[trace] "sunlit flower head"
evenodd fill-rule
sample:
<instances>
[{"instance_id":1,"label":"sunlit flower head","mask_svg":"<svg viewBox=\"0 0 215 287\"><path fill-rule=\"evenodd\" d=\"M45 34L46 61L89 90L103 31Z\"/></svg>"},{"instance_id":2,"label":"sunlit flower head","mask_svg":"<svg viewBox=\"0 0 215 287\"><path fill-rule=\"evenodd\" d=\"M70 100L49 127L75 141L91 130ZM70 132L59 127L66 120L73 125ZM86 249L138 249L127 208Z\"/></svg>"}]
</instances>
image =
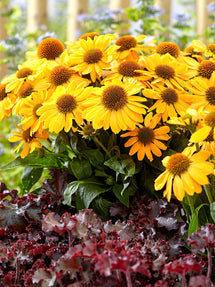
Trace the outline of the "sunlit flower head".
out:
<instances>
[{"instance_id":1,"label":"sunlit flower head","mask_svg":"<svg viewBox=\"0 0 215 287\"><path fill-rule=\"evenodd\" d=\"M125 143L125 147L129 147L132 146L129 152L129 155L134 155L136 152L138 160L143 160L145 156L151 161L153 160L153 154L159 158L162 154L161 150L165 150L168 148L159 140L167 140L171 137L167 134L170 130L169 126L164 126L155 128L157 125L160 119L157 115L153 117L152 113L149 113L144 120L144 125L139 124L134 130L126 132L126 133L121 135L121 137L126 137L130 136L131 138Z\"/></svg>"},{"instance_id":2,"label":"sunlit flower head","mask_svg":"<svg viewBox=\"0 0 215 287\"><path fill-rule=\"evenodd\" d=\"M23 101L23 104L20 108L20 114L23 116L20 124L22 125L25 130L30 129L30 135L31 135L37 131L42 132L43 130L42 121L41 123L39 115L37 115L37 111L42 105L51 95L49 92L45 91L40 91L38 92L33 92L31 96Z\"/></svg>"},{"instance_id":3,"label":"sunlit flower head","mask_svg":"<svg viewBox=\"0 0 215 287\"><path fill-rule=\"evenodd\" d=\"M44 59L44 58L48 60L56 60L62 54L65 49L65 48L62 42L55 38L50 37L43 39L40 43L37 48L37 51L33 52L29 51L25 54L28 54L26 55L32 58Z\"/></svg>"},{"instance_id":4,"label":"sunlit flower head","mask_svg":"<svg viewBox=\"0 0 215 287\"><path fill-rule=\"evenodd\" d=\"M151 76L152 79L151 84L154 85L160 84L165 85L171 88L175 88L175 87L182 90L185 85L185 81L189 79L189 74L186 72L188 72L187 67L185 64L181 64L173 57L168 54L162 55L156 53L152 55L147 57L143 57L142 59L145 63L146 70L145 68L143 71L139 71L144 75L149 76Z\"/></svg>"},{"instance_id":5,"label":"sunlit flower head","mask_svg":"<svg viewBox=\"0 0 215 287\"><path fill-rule=\"evenodd\" d=\"M60 133L59 132L64 129L67 132L72 128L75 132L76 128L74 127L75 123L79 125L82 124L83 119L82 116L82 103L90 92L89 88L85 88L86 83L78 84L74 81L72 81L67 88L62 86L58 86L52 95L47 102L43 103L42 107L37 110L37 115L39 115L41 120L44 124L43 128L45 129L48 128L50 132Z\"/></svg>"},{"instance_id":6,"label":"sunlit flower head","mask_svg":"<svg viewBox=\"0 0 215 287\"><path fill-rule=\"evenodd\" d=\"M159 86L155 86L154 89L144 89L142 92L145 97L156 100L155 101L155 103L149 108L149 112L155 109L157 114L160 114L164 122L167 121L168 118L172 118L176 117L187 110L186 109L189 107L188 102L191 101L191 96L188 92L174 88L165 87L160 85Z\"/></svg>"},{"instance_id":7,"label":"sunlit flower head","mask_svg":"<svg viewBox=\"0 0 215 287\"><path fill-rule=\"evenodd\" d=\"M81 35L79 39L82 39L87 40L87 39L89 36L92 40L96 37L94 36L99 36L100 34L96 32L87 32L89 33L84 33L86 34Z\"/></svg>"},{"instance_id":8,"label":"sunlit flower head","mask_svg":"<svg viewBox=\"0 0 215 287\"><path fill-rule=\"evenodd\" d=\"M11 137L9 139L10 142L20 142L16 148L15 148L14 152L19 152L20 148L24 145L23 149L20 155L21 155L21 158L23 158L27 156L27 155L35 150L35 148L41 148L42 146L42 145L39 141L39 139L46 139L49 137L48 133L44 131L43 133L36 132L32 134L30 132L30 128L26 130L25 130L21 127L16 127L21 131L19 132L13 132L14 135Z\"/></svg>"},{"instance_id":9,"label":"sunlit flower head","mask_svg":"<svg viewBox=\"0 0 215 287\"><path fill-rule=\"evenodd\" d=\"M208 139L208 137L213 137L214 141L215 139L215 112L209 112L211 113L205 112L206 113L202 114L202 122L197 131L193 133L190 139L191 142L198 143L204 141Z\"/></svg>"},{"instance_id":10,"label":"sunlit flower head","mask_svg":"<svg viewBox=\"0 0 215 287\"><path fill-rule=\"evenodd\" d=\"M170 42L161 42L156 48L156 53L157 53L161 55L167 54L168 53L172 56L176 58L180 55L180 49L178 45L174 43Z\"/></svg>"},{"instance_id":11,"label":"sunlit flower head","mask_svg":"<svg viewBox=\"0 0 215 287\"><path fill-rule=\"evenodd\" d=\"M117 79L105 82L104 86L98 88L94 88L91 96L87 99L85 103L87 107L84 113L87 120L92 122L92 124L95 129L99 129L103 127L105 130L111 128L113 132L117 134L122 130L133 129L135 126L135 124L143 121L143 116L146 112L146 107L141 102L147 101L146 99L136 94L140 92L141 88L140 84L133 80L133 81L122 82Z\"/></svg>"},{"instance_id":12,"label":"sunlit flower head","mask_svg":"<svg viewBox=\"0 0 215 287\"><path fill-rule=\"evenodd\" d=\"M99 79L102 75L102 70L111 68L111 62L114 56L114 51L115 53L117 47L114 45L110 45L112 41L117 35L101 35L99 36L95 36L93 40L88 36L86 40L82 39L76 42L71 54L67 59L67 64L71 66L76 71L84 75L90 74L91 79L94 83L98 77Z\"/></svg>"},{"instance_id":13,"label":"sunlit flower head","mask_svg":"<svg viewBox=\"0 0 215 287\"><path fill-rule=\"evenodd\" d=\"M191 86L189 86L189 90L196 96L194 97L193 98L193 107L197 109L201 107L203 109L209 111L215 111L215 74L214 72L210 78L210 79L199 77L190 80L190 82Z\"/></svg>"},{"instance_id":14,"label":"sunlit flower head","mask_svg":"<svg viewBox=\"0 0 215 287\"><path fill-rule=\"evenodd\" d=\"M154 51L155 47L156 46L149 46L148 44L155 41L148 42L146 43L141 43L145 40L146 36L144 35L139 35L135 37L134 37L130 35L124 35L126 36L121 36L121 37L117 39L115 43L115 44L120 47L117 49L118 57L120 61L124 59L131 60L138 60L139 56L138 52L139 53L141 54L145 53L150 54L153 49Z\"/></svg>"},{"instance_id":15,"label":"sunlit flower head","mask_svg":"<svg viewBox=\"0 0 215 287\"><path fill-rule=\"evenodd\" d=\"M166 196L169 202L171 198L172 191L178 200L182 201L186 192L188 195L192 195L195 193L202 193L202 185L205 185L209 183L208 177L207 176L213 172L214 165L206 160L210 157L210 153L206 151L201 151L195 154L191 154L193 153L192 149L187 148L181 153L177 153L170 156L165 157L162 162L166 169L155 181L155 190L160 190L166 185L163 195Z\"/></svg>"},{"instance_id":16,"label":"sunlit flower head","mask_svg":"<svg viewBox=\"0 0 215 287\"><path fill-rule=\"evenodd\" d=\"M0 84L0 121L4 119L9 117L11 113L13 107L16 100L16 96L12 93L6 93L6 84Z\"/></svg>"}]
</instances>

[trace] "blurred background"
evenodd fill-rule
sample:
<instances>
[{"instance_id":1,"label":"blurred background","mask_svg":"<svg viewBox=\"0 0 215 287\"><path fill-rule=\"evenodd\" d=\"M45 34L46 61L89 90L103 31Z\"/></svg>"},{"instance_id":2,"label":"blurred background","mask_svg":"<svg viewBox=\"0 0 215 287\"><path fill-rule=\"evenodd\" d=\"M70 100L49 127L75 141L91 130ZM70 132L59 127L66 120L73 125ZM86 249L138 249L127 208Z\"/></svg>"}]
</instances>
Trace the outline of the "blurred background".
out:
<instances>
[{"instance_id":1,"label":"blurred background","mask_svg":"<svg viewBox=\"0 0 215 287\"><path fill-rule=\"evenodd\" d=\"M207 0L0 0L0 80L16 71L17 65L23 63L26 59L26 51L35 50L40 41L47 37L53 37L57 38L63 42L67 40L76 41L83 33L94 31L101 34L112 33L117 33L119 36L128 34L135 36L141 34L147 35L147 40L156 40L158 44L163 41L171 41L179 45L182 50L191 43L193 39L198 39L202 41L206 44L215 42L215 1ZM8 162L16 156L12 153L12 149L7 140L14 128L16 119L11 117L8 119L0 122L0 165ZM7 171L0 171L0 181L5 181L9 188L20 185L22 168L17 168Z\"/></svg>"}]
</instances>

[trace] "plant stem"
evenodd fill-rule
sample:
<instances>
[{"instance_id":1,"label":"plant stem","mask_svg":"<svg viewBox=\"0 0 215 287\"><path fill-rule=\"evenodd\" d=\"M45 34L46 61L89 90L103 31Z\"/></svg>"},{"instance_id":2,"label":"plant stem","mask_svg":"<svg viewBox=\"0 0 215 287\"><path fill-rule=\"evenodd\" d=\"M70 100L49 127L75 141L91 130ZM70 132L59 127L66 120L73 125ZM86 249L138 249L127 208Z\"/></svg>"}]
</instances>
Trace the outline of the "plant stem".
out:
<instances>
[{"instance_id":1,"label":"plant stem","mask_svg":"<svg viewBox=\"0 0 215 287\"><path fill-rule=\"evenodd\" d=\"M186 278L185 279L185 274L183 272L182 279L182 287L187 287Z\"/></svg>"},{"instance_id":2,"label":"plant stem","mask_svg":"<svg viewBox=\"0 0 215 287\"><path fill-rule=\"evenodd\" d=\"M209 285L211 275L212 263L212 255L211 250L212 249L208 248L208 270L207 275L208 287Z\"/></svg>"},{"instance_id":3,"label":"plant stem","mask_svg":"<svg viewBox=\"0 0 215 287\"><path fill-rule=\"evenodd\" d=\"M106 148L96 136L91 137L93 138L94 142L100 146L105 152L109 158L111 158L111 154L110 153Z\"/></svg>"},{"instance_id":4,"label":"plant stem","mask_svg":"<svg viewBox=\"0 0 215 287\"><path fill-rule=\"evenodd\" d=\"M124 273L126 273L127 287L132 287L132 283L129 272L127 269L126 272Z\"/></svg>"},{"instance_id":5,"label":"plant stem","mask_svg":"<svg viewBox=\"0 0 215 287\"><path fill-rule=\"evenodd\" d=\"M194 212L194 207L193 202L191 196L190 197L187 193L186 195L191 211L192 216Z\"/></svg>"},{"instance_id":6,"label":"plant stem","mask_svg":"<svg viewBox=\"0 0 215 287\"><path fill-rule=\"evenodd\" d=\"M213 197L211 193L210 185L204 185L204 189L208 198L209 202L209 203L213 203L214 202Z\"/></svg>"}]
</instances>

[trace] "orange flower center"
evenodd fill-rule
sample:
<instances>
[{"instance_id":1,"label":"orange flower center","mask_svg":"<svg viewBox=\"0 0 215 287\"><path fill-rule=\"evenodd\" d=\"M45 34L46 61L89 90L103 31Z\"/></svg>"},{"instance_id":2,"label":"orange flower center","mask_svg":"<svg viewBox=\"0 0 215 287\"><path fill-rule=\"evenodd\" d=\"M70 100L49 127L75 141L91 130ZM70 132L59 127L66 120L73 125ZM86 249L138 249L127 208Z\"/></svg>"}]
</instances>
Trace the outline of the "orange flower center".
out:
<instances>
[{"instance_id":1,"label":"orange flower center","mask_svg":"<svg viewBox=\"0 0 215 287\"><path fill-rule=\"evenodd\" d=\"M179 176L187 171L191 163L190 159L187 156L180 153L173 154L175 155L170 156L169 160L167 164L167 168L171 174L175 175L179 175Z\"/></svg>"},{"instance_id":2,"label":"orange flower center","mask_svg":"<svg viewBox=\"0 0 215 287\"><path fill-rule=\"evenodd\" d=\"M205 118L205 124L213 128L215 127L215 112L212 112L208 114Z\"/></svg>"},{"instance_id":3,"label":"orange flower center","mask_svg":"<svg viewBox=\"0 0 215 287\"><path fill-rule=\"evenodd\" d=\"M202 56L203 54L203 52L198 52L194 51L194 48L190 46L184 49L185 54L186 53L188 53L192 55L197 55Z\"/></svg>"},{"instance_id":4,"label":"orange flower center","mask_svg":"<svg viewBox=\"0 0 215 287\"><path fill-rule=\"evenodd\" d=\"M214 87L210 87L206 90L205 94L206 96L206 100L210 103L208 104L215 105L215 85Z\"/></svg>"},{"instance_id":5,"label":"orange flower center","mask_svg":"<svg viewBox=\"0 0 215 287\"><path fill-rule=\"evenodd\" d=\"M215 44L208 44L207 49L213 53L215 53Z\"/></svg>"},{"instance_id":6,"label":"orange flower center","mask_svg":"<svg viewBox=\"0 0 215 287\"><path fill-rule=\"evenodd\" d=\"M38 46L37 50L37 54L39 58L45 58L48 60L53 60L61 55L65 48L62 42L54 38L50 38L52 37L42 40Z\"/></svg>"},{"instance_id":7,"label":"orange flower center","mask_svg":"<svg viewBox=\"0 0 215 287\"><path fill-rule=\"evenodd\" d=\"M214 134L213 129L212 129L209 134L205 140L207 142L213 142L214 140Z\"/></svg>"},{"instance_id":8,"label":"orange flower center","mask_svg":"<svg viewBox=\"0 0 215 287\"><path fill-rule=\"evenodd\" d=\"M214 63L209 60L204 60L204 62L203 60L199 66L198 71L199 76L201 76L205 78L210 79L211 75L215 70L215 63Z\"/></svg>"},{"instance_id":9,"label":"orange flower center","mask_svg":"<svg viewBox=\"0 0 215 287\"><path fill-rule=\"evenodd\" d=\"M112 111L116 111L123 108L126 105L127 101L127 96L126 92L122 87L115 85L108 87L103 91L102 98L102 103L104 106L106 108Z\"/></svg>"},{"instance_id":10,"label":"orange flower center","mask_svg":"<svg viewBox=\"0 0 215 287\"><path fill-rule=\"evenodd\" d=\"M89 37L93 40L95 36L99 36L99 33L95 32L91 32L83 34L80 38L81 39L87 40L88 36Z\"/></svg>"},{"instance_id":11,"label":"orange flower center","mask_svg":"<svg viewBox=\"0 0 215 287\"><path fill-rule=\"evenodd\" d=\"M6 84L0 84L0 101L1 101L8 96L7 95L7 94L5 90Z\"/></svg>"},{"instance_id":12,"label":"orange flower center","mask_svg":"<svg viewBox=\"0 0 215 287\"><path fill-rule=\"evenodd\" d=\"M35 138L33 133L33 135L30 135L30 128L26 130L22 133L22 137L25 142L30 142Z\"/></svg>"},{"instance_id":13,"label":"orange flower center","mask_svg":"<svg viewBox=\"0 0 215 287\"><path fill-rule=\"evenodd\" d=\"M29 82L24 82L18 94L20 98L25 98L29 96L30 96L33 91L33 87L32 84L28 83Z\"/></svg>"},{"instance_id":14,"label":"orange flower center","mask_svg":"<svg viewBox=\"0 0 215 287\"><path fill-rule=\"evenodd\" d=\"M163 42L159 44L156 49L156 52L162 55L168 53L174 57L178 57L180 53L180 48L175 43L169 42Z\"/></svg>"},{"instance_id":15,"label":"orange flower center","mask_svg":"<svg viewBox=\"0 0 215 287\"><path fill-rule=\"evenodd\" d=\"M82 131L80 132L83 136L84 137L90 137L95 133L95 129L93 128L92 124L87 124L82 127Z\"/></svg>"},{"instance_id":16,"label":"orange flower center","mask_svg":"<svg viewBox=\"0 0 215 287\"><path fill-rule=\"evenodd\" d=\"M176 102L177 102L178 98L177 92L173 89L171 88L167 88L161 92L161 97L164 102L168 104L168 105L173 104Z\"/></svg>"},{"instance_id":17,"label":"orange flower center","mask_svg":"<svg viewBox=\"0 0 215 287\"><path fill-rule=\"evenodd\" d=\"M159 77L160 77L166 80L167 79L173 78L175 74L175 72L173 68L171 66L167 65L158 65L157 67L156 65L155 72Z\"/></svg>"},{"instance_id":18,"label":"orange flower center","mask_svg":"<svg viewBox=\"0 0 215 287\"><path fill-rule=\"evenodd\" d=\"M33 72L30 68L26 67L21 69L16 73L17 78L25 78L30 75L32 75Z\"/></svg>"},{"instance_id":19,"label":"orange flower center","mask_svg":"<svg viewBox=\"0 0 215 287\"><path fill-rule=\"evenodd\" d=\"M135 72L135 70L139 70L141 69L139 65L135 62L130 61L126 61L124 62L123 62L119 65L118 70L119 73L124 76L131 77L139 76L140 74L141 73Z\"/></svg>"},{"instance_id":20,"label":"orange flower center","mask_svg":"<svg viewBox=\"0 0 215 287\"><path fill-rule=\"evenodd\" d=\"M77 102L76 100L72 95L68 94L65 94L63 95L58 99L56 105L57 103L57 107L59 111L60 112L65 114L68 113L72 113L73 111L77 106Z\"/></svg>"},{"instance_id":21,"label":"orange flower center","mask_svg":"<svg viewBox=\"0 0 215 287\"><path fill-rule=\"evenodd\" d=\"M145 145L151 143L153 140L155 136L154 137L154 133L153 129L152 129L148 127L141 127L143 128L139 128L137 136L138 137L138 141L139 141Z\"/></svg>"},{"instance_id":22,"label":"orange flower center","mask_svg":"<svg viewBox=\"0 0 215 287\"><path fill-rule=\"evenodd\" d=\"M33 115L37 118L39 118L38 114L37 116L37 111L42 105L43 104L38 104L34 106L33 111Z\"/></svg>"},{"instance_id":23,"label":"orange flower center","mask_svg":"<svg viewBox=\"0 0 215 287\"><path fill-rule=\"evenodd\" d=\"M98 62L102 59L103 55L102 51L99 49L94 49L87 51L84 55L83 59L85 60L83 61L89 64L93 64Z\"/></svg>"},{"instance_id":24,"label":"orange flower center","mask_svg":"<svg viewBox=\"0 0 215 287\"><path fill-rule=\"evenodd\" d=\"M63 84L67 82L70 78L72 74L72 71L67 68L63 66L57 66L51 71L49 79L50 81L50 82L56 86L62 85Z\"/></svg>"},{"instance_id":25,"label":"orange flower center","mask_svg":"<svg viewBox=\"0 0 215 287\"><path fill-rule=\"evenodd\" d=\"M137 40L133 37L129 35L124 35L126 36L123 36L118 39L117 38L116 45L120 46L121 47L117 50L120 52L125 51L123 50L128 50L132 48L135 48L137 44Z\"/></svg>"}]
</instances>

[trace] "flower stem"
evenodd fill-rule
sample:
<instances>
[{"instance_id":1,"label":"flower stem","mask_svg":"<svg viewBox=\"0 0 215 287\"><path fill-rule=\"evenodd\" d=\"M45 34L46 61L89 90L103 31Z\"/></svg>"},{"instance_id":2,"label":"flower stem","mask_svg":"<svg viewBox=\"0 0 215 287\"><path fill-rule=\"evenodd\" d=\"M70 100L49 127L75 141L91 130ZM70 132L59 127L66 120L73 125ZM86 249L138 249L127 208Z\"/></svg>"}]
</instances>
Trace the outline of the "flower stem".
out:
<instances>
[{"instance_id":1,"label":"flower stem","mask_svg":"<svg viewBox=\"0 0 215 287\"><path fill-rule=\"evenodd\" d=\"M102 143L100 140L97 140L99 139L95 136L92 137L92 138L96 144L98 144L105 152L109 158L111 158L111 154L110 153Z\"/></svg>"},{"instance_id":2,"label":"flower stem","mask_svg":"<svg viewBox=\"0 0 215 287\"><path fill-rule=\"evenodd\" d=\"M209 203L213 203L214 202L213 197L211 193L210 185L204 185L204 189L208 198L209 202Z\"/></svg>"},{"instance_id":3,"label":"flower stem","mask_svg":"<svg viewBox=\"0 0 215 287\"><path fill-rule=\"evenodd\" d=\"M126 273L127 287L132 287L132 282L130 276L130 274L128 270L126 270L126 272L124 273Z\"/></svg>"},{"instance_id":4,"label":"flower stem","mask_svg":"<svg viewBox=\"0 0 215 287\"><path fill-rule=\"evenodd\" d=\"M187 193L186 196L188 201L192 216L193 216L194 210L194 206L193 201L191 197L191 195L190 197Z\"/></svg>"},{"instance_id":5,"label":"flower stem","mask_svg":"<svg viewBox=\"0 0 215 287\"><path fill-rule=\"evenodd\" d=\"M207 277L208 285L209 285L211 273L212 265L212 255L211 250L212 249L208 248L208 266Z\"/></svg>"}]
</instances>

